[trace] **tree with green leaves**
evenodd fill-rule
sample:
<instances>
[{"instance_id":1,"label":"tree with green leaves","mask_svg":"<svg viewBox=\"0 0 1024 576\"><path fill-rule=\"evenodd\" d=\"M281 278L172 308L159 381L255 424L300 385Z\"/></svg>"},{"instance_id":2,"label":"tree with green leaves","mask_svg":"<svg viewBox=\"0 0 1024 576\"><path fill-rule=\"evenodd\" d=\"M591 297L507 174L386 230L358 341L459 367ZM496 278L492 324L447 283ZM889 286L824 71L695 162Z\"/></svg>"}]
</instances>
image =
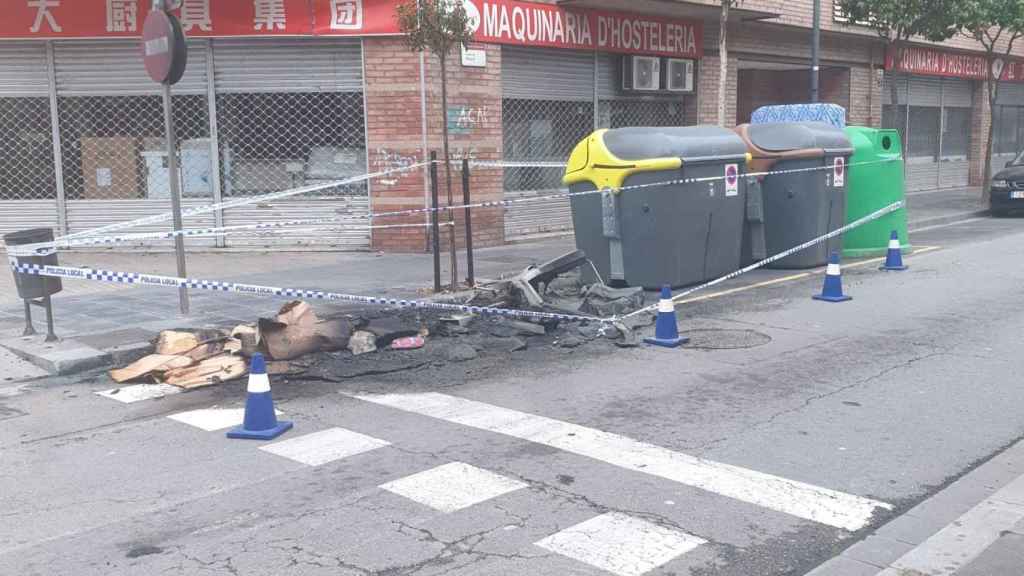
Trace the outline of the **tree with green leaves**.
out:
<instances>
[{"instance_id":1,"label":"tree with green leaves","mask_svg":"<svg viewBox=\"0 0 1024 576\"><path fill-rule=\"evenodd\" d=\"M461 0L408 0L397 6L396 15L399 27L410 50L414 52L430 51L440 62L443 148L448 205L454 205L452 187L451 164L449 141L447 85L447 59L452 50L461 46L468 46L476 27ZM454 217L453 211L448 210L452 287L453 291L457 288L458 282Z\"/></svg>"},{"instance_id":2,"label":"tree with green leaves","mask_svg":"<svg viewBox=\"0 0 1024 576\"><path fill-rule=\"evenodd\" d=\"M1024 34L1024 0L962 0L957 3L955 17L961 34L975 40L985 49L987 94L990 112L994 117L1002 73L1008 57L1012 52L1017 42ZM994 136L994 121L993 126L988 132L983 172L983 189L985 199L991 199L987 193L990 184Z\"/></svg>"},{"instance_id":3,"label":"tree with green leaves","mask_svg":"<svg viewBox=\"0 0 1024 576\"><path fill-rule=\"evenodd\" d=\"M963 0L839 0L837 6L849 24L869 26L885 41L887 51L893 58L894 65L902 60L904 51L908 43L915 38L933 41L943 41L956 34L958 27L953 15L953 8ZM893 106L898 103L897 83L893 81L890 87ZM893 66L893 74L897 74L897 66Z\"/></svg>"}]
</instances>

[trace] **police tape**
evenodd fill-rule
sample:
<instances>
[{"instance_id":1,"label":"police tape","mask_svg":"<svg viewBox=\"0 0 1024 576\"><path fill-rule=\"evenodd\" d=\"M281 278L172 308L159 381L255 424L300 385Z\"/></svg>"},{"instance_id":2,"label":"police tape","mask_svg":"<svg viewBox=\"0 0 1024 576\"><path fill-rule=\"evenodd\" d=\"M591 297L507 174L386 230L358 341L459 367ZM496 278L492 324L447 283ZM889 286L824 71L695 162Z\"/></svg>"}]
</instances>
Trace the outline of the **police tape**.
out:
<instances>
[{"instance_id":1,"label":"police tape","mask_svg":"<svg viewBox=\"0 0 1024 576\"><path fill-rule=\"evenodd\" d=\"M671 301L675 303L698 291L706 289L735 278L816 245L898 210L904 207L905 202L900 200L875 211L828 233L769 257L723 276L687 289L673 296ZM657 309L658 303L627 314L622 318L628 318L642 314L649 313Z\"/></svg>"},{"instance_id":2,"label":"police tape","mask_svg":"<svg viewBox=\"0 0 1024 576\"><path fill-rule=\"evenodd\" d=\"M11 267L17 273L68 279L93 280L125 284L177 288L184 287L201 290L262 296L271 296L355 303L413 309L426 309L453 312L473 313L487 316L523 318L537 320L563 321L583 323L596 322L609 323L614 320L579 315L448 303L416 299L389 298L380 296L366 296L334 292L280 287L139 273L101 270L87 268L54 266L19 262L12 258Z\"/></svg>"},{"instance_id":3,"label":"police tape","mask_svg":"<svg viewBox=\"0 0 1024 576\"><path fill-rule=\"evenodd\" d=\"M164 232L142 233L114 236L75 237L71 235L61 237L50 242L27 244L7 248L8 254L19 256L44 255L66 248L117 244L152 239L169 239L177 236L190 237L222 236L243 231L254 231L293 226L304 226L383 218L403 217L460 210L496 208L506 208L521 204L573 198L609 192L619 193L664 186L672 186L723 181L730 176L716 176L681 178L626 186L577 191L561 190L546 194L464 204L428 207L376 213L350 214L328 217L247 224L233 226L175 230ZM745 173L737 176L749 178L803 173L827 170L837 170L837 166L816 166L801 168ZM168 216L164 214L100 228L93 231L112 230L115 225L123 229L149 223L152 218ZM511 167L545 167L553 163L497 162L488 162L481 165ZM862 166L895 162L898 158L854 163L842 166L842 170ZM272 196L304 193L307 188L285 191L253 198L265 201ZM213 204L186 211L183 216L211 211L219 208L210 208ZM428 165L429 161L408 166L400 170L407 170ZM336 183L314 187L318 190L343 185ZM381 173L362 176L364 180L378 177ZM232 202L249 201L251 197Z\"/></svg>"},{"instance_id":4,"label":"police tape","mask_svg":"<svg viewBox=\"0 0 1024 576\"><path fill-rule=\"evenodd\" d=\"M428 309L473 313L489 316L514 317L538 320L566 321L583 323L596 322L608 325L615 324L625 319L657 310L658 303L621 316L598 317L537 311L456 304L413 299L402 299L260 285L156 275L133 272L108 271L87 268L54 266L23 262L9 255L10 267L17 273L72 279L95 280L137 285L146 285L173 288L185 287L203 290L265 296L275 296L348 302L382 306L395 306L401 308ZM672 297L673 304L694 293L732 279L820 243L903 208L905 203L901 200L888 205L839 228L794 247L718 278L690 288Z\"/></svg>"}]
</instances>

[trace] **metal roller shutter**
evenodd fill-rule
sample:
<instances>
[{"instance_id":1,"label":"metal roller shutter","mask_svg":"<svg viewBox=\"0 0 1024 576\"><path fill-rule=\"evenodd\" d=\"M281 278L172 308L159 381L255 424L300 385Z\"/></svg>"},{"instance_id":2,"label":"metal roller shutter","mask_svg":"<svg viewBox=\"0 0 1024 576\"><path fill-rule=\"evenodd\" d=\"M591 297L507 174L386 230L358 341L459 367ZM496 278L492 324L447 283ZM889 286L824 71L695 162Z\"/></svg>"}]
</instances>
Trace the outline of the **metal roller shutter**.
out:
<instances>
[{"instance_id":1,"label":"metal roller shutter","mask_svg":"<svg viewBox=\"0 0 1024 576\"><path fill-rule=\"evenodd\" d=\"M284 39L271 42L256 40L214 40L215 82L217 94L238 93L331 92L361 92L363 88L361 44L359 40L321 40Z\"/></svg>"},{"instance_id":2,"label":"metal roller shutter","mask_svg":"<svg viewBox=\"0 0 1024 576\"><path fill-rule=\"evenodd\" d=\"M507 160L527 161L564 161L574 146L594 129L595 56L593 52L503 46L502 51L502 72L504 155ZM568 199L516 203L505 211L505 239L513 241L565 234L573 230ZM504 173L505 199L516 199L547 194L553 189L561 189L562 168L505 168Z\"/></svg>"},{"instance_id":3,"label":"metal roller shutter","mask_svg":"<svg viewBox=\"0 0 1024 576\"><path fill-rule=\"evenodd\" d=\"M54 46L55 69L57 89L60 96L110 96L159 95L161 91L160 85L152 81L146 73L137 41L57 41ZM207 74L205 40L190 40L186 71L181 81L173 87L174 94L207 94Z\"/></svg>"},{"instance_id":4,"label":"metal roller shutter","mask_svg":"<svg viewBox=\"0 0 1024 576\"><path fill-rule=\"evenodd\" d=\"M968 160L970 140L970 122L973 99L973 87L970 81L946 77L942 82L942 127L943 131L937 187L964 187L968 185L970 165Z\"/></svg>"},{"instance_id":5,"label":"metal roller shutter","mask_svg":"<svg viewBox=\"0 0 1024 576\"><path fill-rule=\"evenodd\" d=\"M997 107L993 114L993 126L995 133L994 153L992 159L992 169L994 173L1004 168L1007 162L1014 159L1019 151L1024 148L1024 83L1004 83L1000 84L997 96Z\"/></svg>"},{"instance_id":6,"label":"metal roller shutter","mask_svg":"<svg viewBox=\"0 0 1024 576\"><path fill-rule=\"evenodd\" d=\"M916 76L910 76L908 80L909 118L906 151L906 185L908 190L935 189L939 185L938 152L941 123L942 82L940 78Z\"/></svg>"},{"instance_id":7,"label":"metal roller shutter","mask_svg":"<svg viewBox=\"0 0 1024 576\"><path fill-rule=\"evenodd\" d=\"M323 181L366 174L365 108L363 96L363 66L361 41L357 39L308 40L304 39L246 40L214 40L213 49L214 84L217 98L222 187L225 197L253 196L313 183L310 168L316 163ZM361 250L370 248L368 186L360 185L333 192L324 197L298 197L225 209L223 218L225 226L299 219L339 212L356 217L353 222L332 228L311 230L298 227L272 229L266 233L249 233L226 236L227 246L317 246ZM344 172L331 162L344 157Z\"/></svg>"},{"instance_id":8,"label":"metal roller shutter","mask_svg":"<svg viewBox=\"0 0 1024 576\"><path fill-rule=\"evenodd\" d=\"M502 50L502 82L503 98L510 99L573 101L593 102L594 94L594 54L589 52L555 49L514 47L504 46Z\"/></svg>"},{"instance_id":9,"label":"metal roller shutter","mask_svg":"<svg viewBox=\"0 0 1024 576\"><path fill-rule=\"evenodd\" d=\"M38 226L57 227L59 222L57 210L53 160L51 118L50 114L48 69L46 46L43 42L0 43L0 234Z\"/></svg>"}]
</instances>

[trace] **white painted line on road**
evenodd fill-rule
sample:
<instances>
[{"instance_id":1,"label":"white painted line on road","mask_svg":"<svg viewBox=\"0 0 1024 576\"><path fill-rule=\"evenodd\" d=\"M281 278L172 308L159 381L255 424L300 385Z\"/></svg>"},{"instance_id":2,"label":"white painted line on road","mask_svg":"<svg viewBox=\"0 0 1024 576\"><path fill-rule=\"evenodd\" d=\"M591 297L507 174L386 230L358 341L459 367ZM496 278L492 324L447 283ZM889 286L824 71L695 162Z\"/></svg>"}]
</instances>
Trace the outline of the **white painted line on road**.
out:
<instances>
[{"instance_id":1,"label":"white painted line on road","mask_svg":"<svg viewBox=\"0 0 1024 576\"><path fill-rule=\"evenodd\" d=\"M240 408L224 409L210 408L189 411L168 415L170 419L190 425L208 432L220 430L241 425L244 419L244 409Z\"/></svg>"},{"instance_id":2,"label":"white painted line on road","mask_svg":"<svg viewBox=\"0 0 1024 576\"><path fill-rule=\"evenodd\" d=\"M805 519L853 531L863 528L870 520L876 508L891 509L889 504L740 467L695 457L612 433L471 400L438 393L361 395L355 397L365 401L534 442L591 458L633 471L652 475Z\"/></svg>"},{"instance_id":3,"label":"white painted line on road","mask_svg":"<svg viewBox=\"0 0 1024 576\"><path fill-rule=\"evenodd\" d=\"M101 391L94 392L98 395L124 403L133 403L145 400L160 398L169 395L181 393L182 389L176 386L165 384L137 384Z\"/></svg>"},{"instance_id":4,"label":"white painted line on road","mask_svg":"<svg viewBox=\"0 0 1024 576\"><path fill-rule=\"evenodd\" d=\"M331 428L259 447L261 450L311 466L316 466L390 445L389 442L340 428Z\"/></svg>"},{"instance_id":5,"label":"white painted line on road","mask_svg":"<svg viewBox=\"0 0 1024 576\"><path fill-rule=\"evenodd\" d=\"M593 566L620 576L640 576L706 543L705 539L618 512L609 512L563 530L535 543L539 547Z\"/></svg>"},{"instance_id":6,"label":"white painted line on road","mask_svg":"<svg viewBox=\"0 0 1024 576\"><path fill-rule=\"evenodd\" d=\"M878 576L904 576L908 574L926 574L930 576L951 576L978 556L998 539L1002 532L1012 529L1016 524L1024 519L1024 476L1018 478L961 516L956 520L892 563L889 567L878 573Z\"/></svg>"},{"instance_id":7,"label":"white painted line on road","mask_svg":"<svg viewBox=\"0 0 1024 576\"><path fill-rule=\"evenodd\" d=\"M921 232L964 224L984 220L991 220L988 218L971 218L958 221L919 228L911 228L908 230L908 234Z\"/></svg>"},{"instance_id":8,"label":"white painted line on road","mask_svg":"<svg viewBox=\"0 0 1024 576\"><path fill-rule=\"evenodd\" d=\"M416 474L383 484L380 488L446 513L454 512L519 489L527 487L525 483L461 462L452 462Z\"/></svg>"}]
</instances>

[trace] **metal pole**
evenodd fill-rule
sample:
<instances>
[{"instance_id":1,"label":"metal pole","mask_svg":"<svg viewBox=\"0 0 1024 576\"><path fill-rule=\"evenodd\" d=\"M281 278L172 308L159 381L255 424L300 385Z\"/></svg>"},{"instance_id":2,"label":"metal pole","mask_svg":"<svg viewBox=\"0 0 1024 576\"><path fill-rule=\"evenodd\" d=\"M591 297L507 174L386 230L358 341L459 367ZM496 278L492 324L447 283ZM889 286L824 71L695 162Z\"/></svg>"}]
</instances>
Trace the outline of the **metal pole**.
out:
<instances>
[{"instance_id":1,"label":"metal pole","mask_svg":"<svg viewBox=\"0 0 1024 576\"><path fill-rule=\"evenodd\" d=\"M181 195L178 162L176 146L176 137L173 114L170 84L162 84L168 170L172 205L174 230L179 230L183 229L181 209ZM174 239L177 263L177 275L182 278L187 277L183 237L177 234ZM179 286L180 313L186 316L189 312L189 298L186 286Z\"/></svg>"},{"instance_id":2,"label":"metal pole","mask_svg":"<svg viewBox=\"0 0 1024 576\"><path fill-rule=\"evenodd\" d=\"M471 213L471 209L467 207L464 210L465 232L465 240L467 255L467 282L469 286L475 286L474 270L473 247ZM468 206L470 202L470 168L468 159L464 158L462 162L462 174L463 204Z\"/></svg>"},{"instance_id":3,"label":"metal pole","mask_svg":"<svg viewBox=\"0 0 1024 576\"><path fill-rule=\"evenodd\" d=\"M431 202L432 209L431 214L431 238L433 258L434 286L435 293L441 292L441 287L439 225L439 196L438 189L437 158L436 151L431 151L429 170L430 180Z\"/></svg>"},{"instance_id":4,"label":"metal pole","mask_svg":"<svg viewBox=\"0 0 1024 576\"><path fill-rule=\"evenodd\" d=\"M48 77L48 90L50 113L52 150L53 155L58 229L61 235L66 235L70 233L67 217L67 206L63 167L62 139L60 129L58 101L56 88L54 47L52 41L47 41L46 46Z\"/></svg>"},{"instance_id":5,"label":"metal pole","mask_svg":"<svg viewBox=\"0 0 1024 576\"><path fill-rule=\"evenodd\" d=\"M814 0L813 11L812 37L811 56L811 75L810 98L811 102L819 102L819 62L820 40L821 0Z\"/></svg>"},{"instance_id":6,"label":"metal pole","mask_svg":"<svg viewBox=\"0 0 1024 576\"><path fill-rule=\"evenodd\" d=\"M216 99L214 61L215 57L213 47L212 40L206 40L206 48L207 100L210 141L211 177L213 201L218 204L222 202L223 198L221 183L221 174L219 130ZM217 210L213 213L215 226L220 227L224 226L224 210ZM216 236L215 243L217 247L225 247L227 242L225 236Z\"/></svg>"}]
</instances>

